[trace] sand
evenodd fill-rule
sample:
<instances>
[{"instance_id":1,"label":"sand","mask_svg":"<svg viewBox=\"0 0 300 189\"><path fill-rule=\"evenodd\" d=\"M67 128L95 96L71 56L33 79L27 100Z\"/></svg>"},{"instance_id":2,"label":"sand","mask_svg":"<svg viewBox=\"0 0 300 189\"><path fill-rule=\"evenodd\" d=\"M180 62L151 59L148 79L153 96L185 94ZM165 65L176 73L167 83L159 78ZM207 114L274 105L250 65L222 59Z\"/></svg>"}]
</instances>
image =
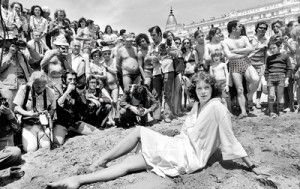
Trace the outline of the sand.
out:
<instances>
[{"instance_id":1,"label":"sand","mask_svg":"<svg viewBox=\"0 0 300 189\"><path fill-rule=\"evenodd\" d=\"M274 119L267 116L259 110L255 110L251 115L252 116L242 120L233 120L233 128L235 134L244 147L254 163L265 168L272 175L268 177L261 177L247 171L245 165L240 159L232 161L223 161L219 152L216 152L204 169L189 175L184 175L174 178L162 178L152 173L142 172L131 174L111 181L82 186L81 189L141 189L188 189L193 188L202 189L236 189L249 188L253 189L260 188L271 189L280 188L285 189L289 188L294 189L300 188L300 114L289 112L280 117ZM25 176L20 179L10 179L8 169L0 171L0 188L17 189L22 188L26 189L45 188L46 183L55 181L69 176L82 174L86 173L87 167L100 156L114 146L119 140L127 135L133 128L128 129L116 128L108 128L97 135L89 136L78 136L68 139L66 143L61 147L53 150L42 149L32 153L28 153L23 155L25 162L22 168L25 172ZM163 122L151 127L152 129L167 135L173 136L179 133L182 124L186 116L167 124ZM126 156L108 164L109 166L123 160Z\"/></svg>"}]
</instances>

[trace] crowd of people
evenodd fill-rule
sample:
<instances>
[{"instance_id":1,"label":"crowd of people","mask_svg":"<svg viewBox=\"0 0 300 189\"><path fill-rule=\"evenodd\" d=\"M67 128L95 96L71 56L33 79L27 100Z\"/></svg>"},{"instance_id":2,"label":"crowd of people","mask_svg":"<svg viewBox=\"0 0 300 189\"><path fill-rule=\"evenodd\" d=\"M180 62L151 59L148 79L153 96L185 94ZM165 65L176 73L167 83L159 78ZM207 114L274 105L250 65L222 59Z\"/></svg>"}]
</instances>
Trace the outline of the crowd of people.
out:
<instances>
[{"instance_id":1,"label":"crowd of people","mask_svg":"<svg viewBox=\"0 0 300 189\"><path fill-rule=\"evenodd\" d=\"M179 38L170 31L163 32L159 26L153 26L147 32L136 35L123 29L118 32L108 24L103 31L91 19L81 18L77 21L70 21L64 9L55 10L53 20L49 8L36 5L26 10L21 3L4 0L1 5L1 25L0 29L1 43L0 85L1 99L0 116L1 124L0 131L1 147L0 164L7 167L20 161L21 151L16 147L6 147L17 143L26 152L35 151L40 148L49 148L54 145L62 146L69 131L84 135L99 133L103 129L114 126L128 128L136 125L147 126L161 122L170 123L187 112L189 104L193 105L192 114L201 114L203 105L212 98L218 97L233 117L237 109L240 113L236 118L243 119L255 108L265 111L268 116L275 118L287 112L300 112L300 78L299 74L300 56L300 28L298 21L292 21L287 24L278 20L271 24L274 35L269 38L265 34L269 27L268 22L261 21L256 24L254 36L248 36L244 26L237 20L230 21L227 25L229 36L224 36L219 28L213 26L206 37L200 29L195 32L193 38ZM134 144L123 147L128 150L134 147L143 134L144 149L150 149L152 133L139 127L134 133ZM119 145L99 164L103 166L109 161L123 155L125 151L121 153ZM155 155L150 150L148 159L144 158L142 164L131 166L146 169L146 164L156 168L150 157ZM238 142L234 141L238 149L238 155L226 158L230 159L248 156ZM175 170L164 171L165 168L157 168L155 172L160 175L176 175ZM263 109L260 100L262 93L268 94L268 107ZM199 92L209 88L220 89L220 95ZM183 171L190 173L206 165L207 158L204 163ZM183 128L184 136L193 133L187 128ZM209 115L203 116L203 123L207 123ZM248 166L254 168L248 159L244 160ZM223 156L229 151L235 149L225 149ZM215 144L211 148L211 152L215 151ZM201 104L201 98L205 98L204 104ZM199 110L195 109L199 101ZM199 80L206 82L199 85ZM297 98L298 107L294 105ZM13 134L20 130L19 135ZM139 163L141 157L136 157ZM256 99L252 98L256 92ZM124 168L124 175L128 170ZM196 92L190 93L193 88Z\"/></svg>"}]
</instances>

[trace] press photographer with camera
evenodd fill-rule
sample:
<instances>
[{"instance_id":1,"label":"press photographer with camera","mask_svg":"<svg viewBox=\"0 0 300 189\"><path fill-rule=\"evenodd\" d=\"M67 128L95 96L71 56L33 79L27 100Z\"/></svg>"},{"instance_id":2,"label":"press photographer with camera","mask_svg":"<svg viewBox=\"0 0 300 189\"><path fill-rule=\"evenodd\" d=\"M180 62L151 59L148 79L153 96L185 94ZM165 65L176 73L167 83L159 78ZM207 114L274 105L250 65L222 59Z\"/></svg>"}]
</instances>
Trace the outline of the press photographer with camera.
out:
<instances>
[{"instance_id":1,"label":"press photographer with camera","mask_svg":"<svg viewBox=\"0 0 300 189\"><path fill-rule=\"evenodd\" d=\"M55 126L53 131L54 133L54 142L60 145L62 145L69 130L70 130L79 134L86 135L93 134L101 131L97 129L97 128L89 124L82 121L85 110L86 104L86 99L84 95L79 93L77 87L76 80L77 82L77 76L76 72L72 71L68 71L62 75L62 84L56 84L53 86L55 94L57 101L56 114L57 112L57 119L55 122Z\"/></svg>"},{"instance_id":2,"label":"press photographer with camera","mask_svg":"<svg viewBox=\"0 0 300 189\"><path fill-rule=\"evenodd\" d=\"M31 64L40 59L39 54L35 51L33 47L29 45L25 42L20 40L12 39L14 40L7 40L4 49L4 55L2 61L0 65L0 91L5 90L9 93L8 102L11 109L13 109L13 105L12 102L20 86L25 83L29 82L29 77L32 72Z\"/></svg>"},{"instance_id":3,"label":"press photographer with camera","mask_svg":"<svg viewBox=\"0 0 300 189\"><path fill-rule=\"evenodd\" d=\"M40 71L34 71L31 76L28 84L21 86L14 100L15 108L15 112L22 116L22 139L23 149L27 152L31 151L35 151L39 148L49 148L51 144L52 139L52 118L56 107L55 96L53 90L47 87L47 76L44 72Z\"/></svg>"},{"instance_id":4,"label":"press photographer with camera","mask_svg":"<svg viewBox=\"0 0 300 189\"><path fill-rule=\"evenodd\" d=\"M146 86L138 85L132 84L134 85L130 85L128 90L125 90L122 98L120 104L120 121L123 127L127 128L133 126L137 124L144 126L150 121L147 113L151 113L159 107L159 103L148 89ZM139 117L140 121L136 118Z\"/></svg>"},{"instance_id":5,"label":"press photographer with camera","mask_svg":"<svg viewBox=\"0 0 300 189\"><path fill-rule=\"evenodd\" d=\"M13 136L14 132L17 132L20 128L20 127L16 118L14 114L9 108L9 106L6 100L7 94L5 93L0 92L0 145L0 170L7 168L11 166L20 164L21 160L21 151L18 147L14 147L14 141Z\"/></svg>"},{"instance_id":6,"label":"press photographer with camera","mask_svg":"<svg viewBox=\"0 0 300 189\"><path fill-rule=\"evenodd\" d=\"M152 62L154 66L153 73L153 94L155 94L156 98L160 103L161 107L162 97L164 96L164 121L170 124L173 113L172 112L173 87L174 83L174 73L173 58L176 58L178 54L178 50L175 44L167 38L163 39L162 31L159 26L153 26L148 30L153 41L150 45L149 52L152 57ZM161 121L161 109L160 107L156 109L154 114L154 118ZM162 91L164 91L164 95L162 96Z\"/></svg>"},{"instance_id":7,"label":"press photographer with camera","mask_svg":"<svg viewBox=\"0 0 300 189\"><path fill-rule=\"evenodd\" d=\"M72 60L71 53L69 53L69 44L66 39L64 35L59 35L59 37L58 35L53 43L53 49L46 51L46 52L41 62L41 67L44 72L47 73L50 81L49 84L51 86L56 84L60 85L62 83L61 80L62 74L69 70L72 70Z\"/></svg>"}]
</instances>

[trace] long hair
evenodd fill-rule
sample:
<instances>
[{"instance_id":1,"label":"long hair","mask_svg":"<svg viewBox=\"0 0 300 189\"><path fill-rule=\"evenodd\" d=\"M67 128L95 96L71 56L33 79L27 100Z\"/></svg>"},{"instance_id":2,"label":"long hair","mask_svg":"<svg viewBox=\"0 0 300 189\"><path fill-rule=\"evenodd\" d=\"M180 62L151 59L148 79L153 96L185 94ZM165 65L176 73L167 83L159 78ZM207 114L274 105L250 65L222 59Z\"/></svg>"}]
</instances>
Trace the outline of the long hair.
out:
<instances>
[{"instance_id":1,"label":"long hair","mask_svg":"<svg viewBox=\"0 0 300 189\"><path fill-rule=\"evenodd\" d=\"M203 81L208 84L210 84L212 88L212 92L211 99L213 98L220 97L222 93L222 86L218 85L217 84L215 77L207 73L203 72L197 72L192 78L191 84L187 89L188 94L190 97L191 98L198 102L199 102L199 100L196 91L197 90L196 88L197 84L201 81Z\"/></svg>"},{"instance_id":2,"label":"long hair","mask_svg":"<svg viewBox=\"0 0 300 189\"><path fill-rule=\"evenodd\" d=\"M44 12L40 6L38 5L34 5L31 7L31 11L30 14L32 15L36 15L34 13L34 9L37 8L39 8L41 12L41 15L39 15L43 17L44 13Z\"/></svg>"},{"instance_id":3,"label":"long hair","mask_svg":"<svg viewBox=\"0 0 300 189\"><path fill-rule=\"evenodd\" d=\"M207 38L210 42L211 41L213 37L214 37L217 32L218 31L222 31L217 27L212 27L209 32Z\"/></svg>"},{"instance_id":4,"label":"long hair","mask_svg":"<svg viewBox=\"0 0 300 189\"><path fill-rule=\"evenodd\" d=\"M181 50L184 55L187 51L186 47L184 45L184 41L188 40L190 45L190 51L192 48L191 39L187 38L186 38L182 40L182 43Z\"/></svg>"},{"instance_id":5,"label":"long hair","mask_svg":"<svg viewBox=\"0 0 300 189\"><path fill-rule=\"evenodd\" d=\"M146 34L142 33L140 35L139 33L135 39L136 44L139 46L140 46L140 43L141 39L145 39L146 42L149 46L150 42L149 38Z\"/></svg>"},{"instance_id":6,"label":"long hair","mask_svg":"<svg viewBox=\"0 0 300 189\"><path fill-rule=\"evenodd\" d=\"M111 33L113 33L113 30L111 26L109 25L108 24L105 28L104 32L106 35L107 33L108 35L107 30L109 27L111 29Z\"/></svg>"}]
</instances>

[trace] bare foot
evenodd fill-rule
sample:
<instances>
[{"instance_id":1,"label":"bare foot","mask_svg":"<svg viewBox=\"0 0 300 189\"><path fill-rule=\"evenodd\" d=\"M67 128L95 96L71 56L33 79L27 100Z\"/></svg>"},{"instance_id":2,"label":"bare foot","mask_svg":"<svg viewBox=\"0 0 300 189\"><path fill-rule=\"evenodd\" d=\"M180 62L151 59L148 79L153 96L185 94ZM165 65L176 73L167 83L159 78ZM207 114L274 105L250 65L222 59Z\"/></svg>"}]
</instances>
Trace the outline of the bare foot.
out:
<instances>
[{"instance_id":1,"label":"bare foot","mask_svg":"<svg viewBox=\"0 0 300 189\"><path fill-rule=\"evenodd\" d=\"M57 182L49 183L47 185L47 189L78 189L80 186L80 184L77 177L73 176L75 177L70 177Z\"/></svg>"}]
</instances>

